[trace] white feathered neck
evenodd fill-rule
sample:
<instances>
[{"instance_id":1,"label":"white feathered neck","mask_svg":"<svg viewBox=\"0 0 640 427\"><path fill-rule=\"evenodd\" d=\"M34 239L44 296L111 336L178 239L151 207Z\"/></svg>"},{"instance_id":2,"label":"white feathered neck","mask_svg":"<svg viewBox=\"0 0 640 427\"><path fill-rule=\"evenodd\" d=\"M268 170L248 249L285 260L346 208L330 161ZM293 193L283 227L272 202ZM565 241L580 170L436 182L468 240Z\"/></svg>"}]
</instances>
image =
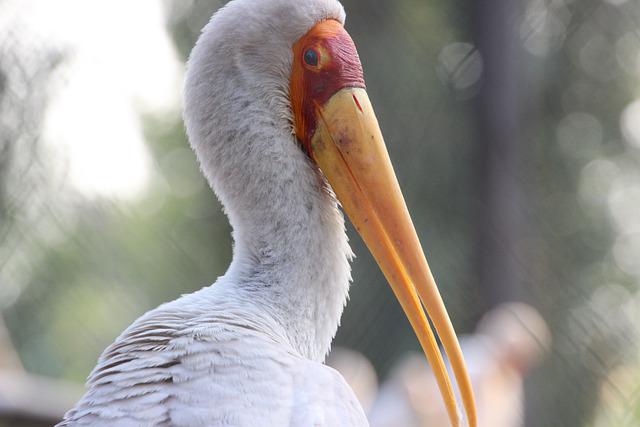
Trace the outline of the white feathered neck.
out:
<instances>
[{"instance_id":1,"label":"white feathered neck","mask_svg":"<svg viewBox=\"0 0 640 427\"><path fill-rule=\"evenodd\" d=\"M344 220L320 173L300 148L292 133L291 112L288 96L293 44L320 20L334 19L344 22L344 11L338 2L331 0L314 0L295 2L288 0L240 0L231 3L215 15L204 31L190 59L185 94L185 121L190 141L198 157L203 171L223 205L233 228L234 246L233 262L225 277L203 294L211 293L210 304L222 294L214 289L221 285L232 290L224 293L225 298L235 298L246 307L248 317L258 312L282 327L284 341L302 356L315 360L323 359L336 332L347 296L350 279L349 259L352 255L344 229ZM198 298L199 304L206 304L207 298Z\"/></svg>"}]
</instances>

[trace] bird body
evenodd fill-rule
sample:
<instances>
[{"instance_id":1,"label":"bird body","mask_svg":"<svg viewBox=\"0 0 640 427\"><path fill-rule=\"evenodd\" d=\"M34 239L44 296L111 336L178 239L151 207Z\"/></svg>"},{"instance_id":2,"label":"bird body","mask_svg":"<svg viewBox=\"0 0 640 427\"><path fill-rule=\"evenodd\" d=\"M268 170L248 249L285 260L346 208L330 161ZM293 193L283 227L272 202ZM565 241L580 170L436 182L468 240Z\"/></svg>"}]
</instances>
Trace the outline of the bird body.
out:
<instances>
[{"instance_id":1,"label":"bird body","mask_svg":"<svg viewBox=\"0 0 640 427\"><path fill-rule=\"evenodd\" d=\"M227 273L213 285L160 307L141 317L106 349L88 380L88 391L75 408L68 412L60 426L338 426L353 427L369 425L353 393L336 371L322 364L335 335L346 300L351 279L349 262L352 256L334 189L346 210L353 211L342 193L348 191L333 174L346 170L359 174L358 164L346 169L337 163L328 176L319 159L328 159L321 133L333 133L342 108L350 108L360 126L338 126L343 137L355 143L365 136L344 134L350 129L373 129L372 147L384 147L366 96L360 63L354 45L344 28L345 12L337 0L233 0L216 13L204 30L191 55L186 79L184 117L189 139L205 175L225 209L233 229L233 260ZM417 313L412 319L423 345L437 348L416 294L404 273L395 273L406 254L400 252L383 262L405 305ZM381 179L389 177L395 187L384 193L401 194L384 149L367 162ZM458 415L439 352L430 355L441 367L438 372L453 418ZM387 238L377 225L370 240L381 260L396 250L376 243ZM402 250L420 250L412 227L398 229L398 243L408 231L410 238ZM386 210L400 210L398 225L410 220L403 202ZM353 221L367 230L371 219L368 214ZM448 323L438 312L438 326ZM376 222L387 218L374 213ZM305 49L298 56L297 45ZM380 160L380 170L373 167Z\"/></svg>"},{"instance_id":2,"label":"bird body","mask_svg":"<svg viewBox=\"0 0 640 427\"><path fill-rule=\"evenodd\" d=\"M283 327L263 311L237 297L236 289L229 293L230 282L222 278L216 285L168 304L148 313L133 324L105 352L88 381L89 391L61 425L126 426L365 426L366 419L352 392L336 371L320 363L302 356L288 341Z\"/></svg>"}]
</instances>

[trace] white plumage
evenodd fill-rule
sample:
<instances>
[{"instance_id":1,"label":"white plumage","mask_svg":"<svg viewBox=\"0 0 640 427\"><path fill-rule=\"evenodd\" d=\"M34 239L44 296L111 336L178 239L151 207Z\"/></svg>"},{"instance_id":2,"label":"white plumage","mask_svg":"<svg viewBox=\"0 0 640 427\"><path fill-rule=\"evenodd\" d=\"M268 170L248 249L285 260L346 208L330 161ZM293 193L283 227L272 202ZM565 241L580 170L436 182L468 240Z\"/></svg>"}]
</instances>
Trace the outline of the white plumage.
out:
<instances>
[{"instance_id":1,"label":"white plumage","mask_svg":"<svg viewBox=\"0 0 640 427\"><path fill-rule=\"evenodd\" d=\"M336 330L348 294L351 252L344 229L344 221L334 198L294 138L287 86L292 62L291 46L316 23L329 17L344 22L342 5L332 0L234 0L216 14L205 29L190 59L185 95L185 119L190 140L198 156L203 171L225 207L234 230L234 258L229 271L212 286L159 307L140 318L104 352L88 381L88 392L59 426L91 425L96 426L366 426L366 419L351 390L336 371L322 364Z\"/></svg>"},{"instance_id":2,"label":"white plumage","mask_svg":"<svg viewBox=\"0 0 640 427\"><path fill-rule=\"evenodd\" d=\"M409 217L361 79L362 70L350 37L342 27L346 14L337 0L232 0L215 15L205 29L190 57L186 82L184 120L202 170L224 207L232 226L234 240L233 261L227 273L212 286L159 307L137 320L104 352L88 381L88 391L75 408L68 412L60 426L366 426L367 420L351 389L336 371L322 364L337 329L349 290L351 250L345 233L344 220L328 182L342 191L341 202L370 246L398 295L430 359L439 365L437 372L452 421L457 425L459 417L446 373L418 297L435 312L434 322L454 360L465 406L473 425L473 399L458 344ZM300 107L292 97L294 77L320 79L309 93L297 94L322 120L313 139L300 140L300 130L309 130L309 123L299 119ZM389 198L376 201L362 192L367 182ZM312 43L303 58L293 54L299 42ZM329 102L321 96L326 87L334 91ZM331 160L332 153L345 149L341 157ZM305 154L300 143L315 147ZM345 125L345 116L354 123ZM389 232L398 233L389 241Z\"/></svg>"},{"instance_id":3,"label":"white plumage","mask_svg":"<svg viewBox=\"0 0 640 427\"><path fill-rule=\"evenodd\" d=\"M124 426L314 426L365 425L366 421L351 391L336 371L304 357L285 340L283 327L262 310L256 308L254 303L233 297L238 294L235 285L223 278L215 286L163 306L143 316L106 350L88 382L89 391L74 410L70 411L61 425Z\"/></svg>"}]
</instances>

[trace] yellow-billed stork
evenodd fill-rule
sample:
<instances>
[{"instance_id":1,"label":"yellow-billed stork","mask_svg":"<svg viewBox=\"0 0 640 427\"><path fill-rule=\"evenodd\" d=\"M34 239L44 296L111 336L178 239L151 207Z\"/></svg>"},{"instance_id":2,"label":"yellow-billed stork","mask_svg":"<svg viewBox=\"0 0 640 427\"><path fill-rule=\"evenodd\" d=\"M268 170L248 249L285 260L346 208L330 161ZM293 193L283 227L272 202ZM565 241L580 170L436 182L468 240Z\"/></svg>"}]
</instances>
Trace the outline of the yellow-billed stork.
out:
<instances>
[{"instance_id":1,"label":"yellow-billed stork","mask_svg":"<svg viewBox=\"0 0 640 427\"><path fill-rule=\"evenodd\" d=\"M452 364L469 425L476 426L474 399L459 344L422 250L389 159L376 118L365 89L362 67L352 40L344 28L345 12L338 0L233 0L216 13L205 28L190 57L186 82L184 115L188 136L205 175L224 207L233 228L234 252L230 270L212 286L164 305L140 317L103 353L88 380L88 392L60 425L65 426L362 426L368 423L355 397L340 375L322 363L337 329L351 280L349 261L352 256L338 202L362 236L396 294L434 370L453 426L463 423L447 371L422 305L425 306Z\"/></svg>"}]
</instances>

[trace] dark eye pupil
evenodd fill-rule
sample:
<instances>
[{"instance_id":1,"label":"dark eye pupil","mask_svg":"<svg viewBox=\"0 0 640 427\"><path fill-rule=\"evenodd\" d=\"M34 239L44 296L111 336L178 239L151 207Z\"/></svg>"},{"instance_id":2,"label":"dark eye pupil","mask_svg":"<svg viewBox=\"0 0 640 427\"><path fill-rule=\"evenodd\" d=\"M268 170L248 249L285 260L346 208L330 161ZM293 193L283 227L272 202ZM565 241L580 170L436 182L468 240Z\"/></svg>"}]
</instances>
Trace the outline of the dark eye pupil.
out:
<instances>
[{"instance_id":1,"label":"dark eye pupil","mask_svg":"<svg viewBox=\"0 0 640 427\"><path fill-rule=\"evenodd\" d=\"M319 62L319 59L318 54L315 50L311 49L310 49L306 51L304 55L304 59L306 63L307 64L311 66L317 66Z\"/></svg>"}]
</instances>

